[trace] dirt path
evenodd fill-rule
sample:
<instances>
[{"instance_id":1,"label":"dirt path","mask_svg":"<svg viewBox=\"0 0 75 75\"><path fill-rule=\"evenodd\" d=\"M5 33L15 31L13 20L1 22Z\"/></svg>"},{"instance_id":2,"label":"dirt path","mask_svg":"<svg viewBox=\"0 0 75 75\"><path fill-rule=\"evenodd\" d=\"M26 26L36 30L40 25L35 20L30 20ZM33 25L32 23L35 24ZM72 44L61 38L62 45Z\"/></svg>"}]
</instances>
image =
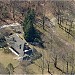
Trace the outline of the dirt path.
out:
<instances>
[{"instance_id":1,"label":"dirt path","mask_svg":"<svg viewBox=\"0 0 75 75\"><path fill-rule=\"evenodd\" d=\"M19 26L21 24L17 23L12 23L14 24L5 25L1 26L0 29L2 29L8 27L15 26Z\"/></svg>"}]
</instances>

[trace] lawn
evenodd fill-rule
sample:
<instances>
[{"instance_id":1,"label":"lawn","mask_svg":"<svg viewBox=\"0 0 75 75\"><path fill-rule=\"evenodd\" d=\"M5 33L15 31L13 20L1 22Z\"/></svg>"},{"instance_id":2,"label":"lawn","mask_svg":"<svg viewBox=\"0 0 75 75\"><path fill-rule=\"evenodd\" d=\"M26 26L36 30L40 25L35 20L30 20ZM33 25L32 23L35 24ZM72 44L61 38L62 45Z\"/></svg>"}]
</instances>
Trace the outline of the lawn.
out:
<instances>
[{"instance_id":1,"label":"lawn","mask_svg":"<svg viewBox=\"0 0 75 75\"><path fill-rule=\"evenodd\" d=\"M60 28L60 29L58 25L57 26L55 26L56 35L61 39L65 40L66 42L68 42L68 43L73 44L74 43L73 38L70 35L68 39L68 34ZM53 39L55 38L55 40L56 42L55 43L53 43L53 46L55 46L56 51L59 53L61 51L62 52L62 49L64 49L64 45L66 47L65 44L63 44L63 42L61 40L57 39L57 37L53 36L54 37ZM44 37L47 37L47 38L45 38L46 43L48 39L48 41L50 40L48 38L50 38L49 34L51 31L50 28L47 27L47 26L45 26L45 30L42 29L42 27L40 25L37 25L37 27L36 28L42 33L43 33L45 36L43 37L42 40ZM60 58L58 63L58 67L63 70L63 65L64 65L64 69L66 73L66 62L64 62ZM55 74L61 74L61 72L59 71L54 67L53 63L50 63L50 71ZM43 50L44 50L44 56L45 56L45 59L48 59L49 57L46 56L49 56L47 55L47 50L44 50L44 49ZM43 62L39 59L35 63L37 64L40 64L41 65L41 62ZM35 47L40 53L42 50L41 48ZM71 66L69 65L69 73L71 71ZM47 72L47 68L45 68L45 73L49 73ZM47 48L49 48L50 49L50 47L47 46ZM57 40L59 41L57 42ZM60 48L59 46L61 46ZM67 48L65 49L66 50ZM62 53L60 54L61 55ZM33 66L34 64L32 65ZM50 46L50 45L48 44ZM56 45L56 44L58 44ZM59 49L61 49L59 50ZM64 52L65 53L65 51ZM40 61L38 62L38 61ZM48 32L49 32L49 33ZM62 47L63 47L63 48ZM57 48L57 49L56 48ZM69 52L69 51L68 51ZM51 60L50 60L51 61ZM40 69L39 70L40 70Z\"/></svg>"},{"instance_id":2,"label":"lawn","mask_svg":"<svg viewBox=\"0 0 75 75\"><path fill-rule=\"evenodd\" d=\"M14 59L16 56L13 54L12 53L6 54L2 51L4 50L0 48L0 63L2 63L5 67L10 63L12 63L15 68L19 63L19 61Z\"/></svg>"},{"instance_id":3,"label":"lawn","mask_svg":"<svg viewBox=\"0 0 75 75\"><path fill-rule=\"evenodd\" d=\"M60 28L59 29L59 25L57 23L55 27L56 32L59 36L59 37L68 42L72 44L74 43L74 40L72 36L71 35L67 35L69 34Z\"/></svg>"}]
</instances>

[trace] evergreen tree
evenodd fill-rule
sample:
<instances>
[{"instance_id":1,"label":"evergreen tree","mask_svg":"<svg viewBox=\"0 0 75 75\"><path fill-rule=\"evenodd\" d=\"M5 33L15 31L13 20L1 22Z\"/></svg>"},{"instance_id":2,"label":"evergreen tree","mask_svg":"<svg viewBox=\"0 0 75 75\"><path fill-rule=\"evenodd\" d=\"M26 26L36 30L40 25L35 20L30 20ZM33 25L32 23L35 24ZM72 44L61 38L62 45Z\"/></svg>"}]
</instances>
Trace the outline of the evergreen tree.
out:
<instances>
[{"instance_id":1,"label":"evergreen tree","mask_svg":"<svg viewBox=\"0 0 75 75\"><path fill-rule=\"evenodd\" d=\"M27 25L25 35L25 39L29 42L33 42L35 38L35 33L36 35L35 29L33 25L32 21L29 21Z\"/></svg>"},{"instance_id":2,"label":"evergreen tree","mask_svg":"<svg viewBox=\"0 0 75 75\"><path fill-rule=\"evenodd\" d=\"M27 17L26 15L23 25L24 25L24 29L23 27L25 34L25 36L24 36L27 42L34 42L37 38L38 40L38 36L39 36L37 31L34 27L35 19L35 14L34 10L29 9L28 13L27 11Z\"/></svg>"},{"instance_id":3,"label":"evergreen tree","mask_svg":"<svg viewBox=\"0 0 75 75\"><path fill-rule=\"evenodd\" d=\"M29 21L32 21L34 24L35 18L35 13L33 9L31 10L29 7L27 13L25 16L25 18L23 24L24 28L23 28L25 32L25 30L27 25Z\"/></svg>"}]
</instances>

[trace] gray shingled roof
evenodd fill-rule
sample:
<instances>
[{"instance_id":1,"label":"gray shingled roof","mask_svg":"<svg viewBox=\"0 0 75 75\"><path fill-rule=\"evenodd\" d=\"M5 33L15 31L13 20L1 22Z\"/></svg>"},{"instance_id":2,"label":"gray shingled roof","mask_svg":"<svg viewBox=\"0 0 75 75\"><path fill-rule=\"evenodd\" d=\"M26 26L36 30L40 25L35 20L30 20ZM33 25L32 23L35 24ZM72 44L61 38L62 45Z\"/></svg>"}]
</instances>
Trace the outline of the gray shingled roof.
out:
<instances>
[{"instance_id":1,"label":"gray shingled roof","mask_svg":"<svg viewBox=\"0 0 75 75\"><path fill-rule=\"evenodd\" d=\"M25 40L21 38L18 34L16 34L16 33L8 37L6 37L6 40L9 45L18 55L22 57L22 56L26 56L24 55L26 54L30 55L32 49L27 45L25 44L27 44ZM29 51L29 52L28 53L28 51Z\"/></svg>"},{"instance_id":2,"label":"gray shingled roof","mask_svg":"<svg viewBox=\"0 0 75 75\"><path fill-rule=\"evenodd\" d=\"M18 34L14 34L12 35L8 37L10 38L6 38L7 41L11 47L17 51L20 55L21 56L23 56L24 52L23 51L25 40L21 39Z\"/></svg>"}]
</instances>

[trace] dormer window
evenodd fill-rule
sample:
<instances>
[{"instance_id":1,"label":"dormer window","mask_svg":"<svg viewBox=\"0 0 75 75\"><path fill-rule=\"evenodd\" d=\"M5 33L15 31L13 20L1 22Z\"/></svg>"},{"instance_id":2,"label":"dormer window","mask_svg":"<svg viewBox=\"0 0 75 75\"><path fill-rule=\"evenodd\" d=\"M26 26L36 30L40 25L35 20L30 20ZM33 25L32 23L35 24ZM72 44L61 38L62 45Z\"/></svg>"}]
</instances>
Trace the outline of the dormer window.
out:
<instances>
[{"instance_id":1,"label":"dormer window","mask_svg":"<svg viewBox=\"0 0 75 75\"><path fill-rule=\"evenodd\" d=\"M15 40L14 36L13 38L13 42Z\"/></svg>"},{"instance_id":2,"label":"dormer window","mask_svg":"<svg viewBox=\"0 0 75 75\"><path fill-rule=\"evenodd\" d=\"M22 46L20 43L19 47L21 50L21 46Z\"/></svg>"},{"instance_id":3,"label":"dormer window","mask_svg":"<svg viewBox=\"0 0 75 75\"><path fill-rule=\"evenodd\" d=\"M16 42L15 38L13 36L13 41Z\"/></svg>"}]
</instances>

